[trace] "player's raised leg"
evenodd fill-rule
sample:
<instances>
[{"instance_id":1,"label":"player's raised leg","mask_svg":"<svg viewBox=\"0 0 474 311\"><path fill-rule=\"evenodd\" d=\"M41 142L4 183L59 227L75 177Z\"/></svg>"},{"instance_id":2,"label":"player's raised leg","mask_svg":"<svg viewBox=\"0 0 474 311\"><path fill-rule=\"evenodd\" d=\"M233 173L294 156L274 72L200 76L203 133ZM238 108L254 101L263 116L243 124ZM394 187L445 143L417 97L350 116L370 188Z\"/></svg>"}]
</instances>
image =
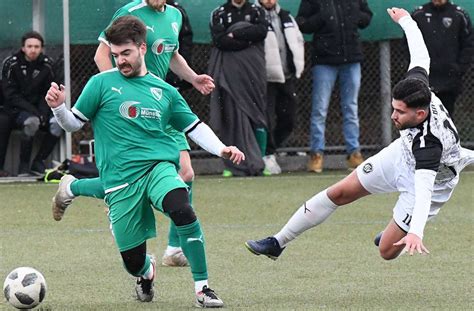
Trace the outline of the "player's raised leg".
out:
<instances>
[{"instance_id":1,"label":"player's raised leg","mask_svg":"<svg viewBox=\"0 0 474 311\"><path fill-rule=\"evenodd\" d=\"M84 196L102 199L106 196L100 178L77 179L72 175L64 175L61 179L56 193L52 200L52 206L53 218L57 221L61 220L67 207L72 204L73 200L78 196Z\"/></svg>"},{"instance_id":2,"label":"player's raised leg","mask_svg":"<svg viewBox=\"0 0 474 311\"><path fill-rule=\"evenodd\" d=\"M303 233L303 232L320 224L326 220L339 206L347 204L369 194L370 194L361 184L357 176L356 170L349 175L334 185L314 196L303 204L293 215L284 227L276 235L260 240L250 240L246 242L246 247L253 253L259 255L265 255L272 259L276 259L281 253L287 244Z\"/></svg>"}]
</instances>

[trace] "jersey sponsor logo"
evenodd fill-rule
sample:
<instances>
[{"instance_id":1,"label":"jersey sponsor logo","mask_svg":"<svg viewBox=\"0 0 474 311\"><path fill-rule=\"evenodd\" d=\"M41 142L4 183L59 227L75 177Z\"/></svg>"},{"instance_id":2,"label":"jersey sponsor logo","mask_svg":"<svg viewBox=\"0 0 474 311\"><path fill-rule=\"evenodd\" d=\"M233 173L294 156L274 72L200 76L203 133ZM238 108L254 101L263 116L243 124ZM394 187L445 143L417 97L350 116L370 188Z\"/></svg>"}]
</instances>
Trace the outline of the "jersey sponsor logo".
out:
<instances>
[{"instance_id":1,"label":"jersey sponsor logo","mask_svg":"<svg viewBox=\"0 0 474 311\"><path fill-rule=\"evenodd\" d=\"M150 25L149 27L147 24L146 29L149 30L154 33L154 25L150 27Z\"/></svg>"},{"instance_id":2,"label":"jersey sponsor logo","mask_svg":"<svg viewBox=\"0 0 474 311\"><path fill-rule=\"evenodd\" d=\"M122 116L127 119L132 119L143 118L161 120L161 111L153 108L138 107L136 106L142 103L133 101L127 101L120 104L119 111Z\"/></svg>"},{"instance_id":3,"label":"jersey sponsor logo","mask_svg":"<svg viewBox=\"0 0 474 311\"><path fill-rule=\"evenodd\" d=\"M370 163L366 163L363 167L362 169L365 174L368 174L372 172L373 170L373 165Z\"/></svg>"},{"instance_id":4,"label":"jersey sponsor logo","mask_svg":"<svg viewBox=\"0 0 474 311\"><path fill-rule=\"evenodd\" d=\"M122 90L121 92L122 88L122 87L119 88L111 87L111 90L116 92L120 94L121 96L122 94Z\"/></svg>"},{"instance_id":5,"label":"jersey sponsor logo","mask_svg":"<svg viewBox=\"0 0 474 311\"><path fill-rule=\"evenodd\" d=\"M176 22L172 22L174 23L171 23L171 26L175 34L178 35L179 33L179 28L177 23Z\"/></svg>"},{"instance_id":6,"label":"jersey sponsor logo","mask_svg":"<svg viewBox=\"0 0 474 311\"><path fill-rule=\"evenodd\" d=\"M152 52L157 55L161 55L163 53L170 53L174 52L175 48L176 48L176 44L173 44L165 43L163 39L158 39L153 43L152 48Z\"/></svg>"},{"instance_id":7,"label":"jersey sponsor logo","mask_svg":"<svg viewBox=\"0 0 474 311\"><path fill-rule=\"evenodd\" d=\"M156 109L150 108L141 108L140 113L140 117L159 120L161 119L161 111Z\"/></svg>"},{"instance_id":8,"label":"jersey sponsor logo","mask_svg":"<svg viewBox=\"0 0 474 311\"><path fill-rule=\"evenodd\" d=\"M120 114L125 118L130 119L135 119L139 116L140 112L138 107L135 106L140 104L140 102L132 101L127 101L125 102L124 102L120 105L119 110Z\"/></svg>"},{"instance_id":9,"label":"jersey sponsor logo","mask_svg":"<svg viewBox=\"0 0 474 311\"><path fill-rule=\"evenodd\" d=\"M452 24L453 21L452 18L448 17L443 17L442 22L445 27L445 28L449 28Z\"/></svg>"},{"instance_id":10,"label":"jersey sponsor logo","mask_svg":"<svg viewBox=\"0 0 474 311\"><path fill-rule=\"evenodd\" d=\"M154 98L158 101L160 101L162 97L162 89L158 88L150 88L150 91Z\"/></svg>"}]
</instances>

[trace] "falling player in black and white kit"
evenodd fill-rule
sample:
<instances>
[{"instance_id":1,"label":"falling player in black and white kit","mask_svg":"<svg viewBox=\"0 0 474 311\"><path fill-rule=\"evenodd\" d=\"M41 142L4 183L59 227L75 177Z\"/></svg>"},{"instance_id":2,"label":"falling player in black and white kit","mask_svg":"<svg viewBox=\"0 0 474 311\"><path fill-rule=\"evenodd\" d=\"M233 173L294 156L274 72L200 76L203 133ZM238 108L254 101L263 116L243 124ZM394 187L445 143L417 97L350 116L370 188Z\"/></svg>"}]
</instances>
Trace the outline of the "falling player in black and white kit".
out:
<instances>
[{"instance_id":1,"label":"falling player in black and white kit","mask_svg":"<svg viewBox=\"0 0 474 311\"><path fill-rule=\"evenodd\" d=\"M404 9L392 8L387 10L392 19L402 27L407 37L411 59L408 71L404 78L394 86L392 104L393 112L391 117L401 136L377 154L364 161L356 170L342 180L308 200L295 213L281 230L273 236L260 240L249 240L246 244L247 248L256 255L265 255L276 260L288 243L305 231L322 223L340 206L350 203L368 194L396 192L401 193L393 210L393 218L376 240L381 256L387 260L396 258L404 249L411 255L415 253L429 253L422 241L425 224L429 218L433 217L450 197L459 180L459 174L464 167L474 162L474 151L462 148L456 128L442 103L429 89L428 79L430 60L422 35L416 23Z\"/></svg>"}]
</instances>

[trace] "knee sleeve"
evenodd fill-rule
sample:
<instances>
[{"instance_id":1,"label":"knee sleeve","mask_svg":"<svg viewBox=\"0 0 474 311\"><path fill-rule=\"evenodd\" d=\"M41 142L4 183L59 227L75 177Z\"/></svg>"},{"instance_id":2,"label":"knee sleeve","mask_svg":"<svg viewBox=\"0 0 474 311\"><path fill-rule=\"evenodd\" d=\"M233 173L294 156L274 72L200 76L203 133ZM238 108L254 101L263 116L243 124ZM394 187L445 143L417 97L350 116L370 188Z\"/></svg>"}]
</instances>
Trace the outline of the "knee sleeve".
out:
<instances>
[{"instance_id":1,"label":"knee sleeve","mask_svg":"<svg viewBox=\"0 0 474 311\"><path fill-rule=\"evenodd\" d=\"M123 261L125 267L129 273L135 276L139 276L139 272L142 270L146 260L146 244L145 242L140 245L132 249L120 253L121 254Z\"/></svg>"},{"instance_id":2,"label":"knee sleeve","mask_svg":"<svg viewBox=\"0 0 474 311\"><path fill-rule=\"evenodd\" d=\"M49 120L49 130L50 134L56 137L60 137L63 131L61 127L58 123L57 121L54 117Z\"/></svg>"},{"instance_id":3,"label":"knee sleeve","mask_svg":"<svg viewBox=\"0 0 474 311\"><path fill-rule=\"evenodd\" d=\"M38 130L40 125L40 121L38 117L34 116L30 116L24 121L23 126L23 134L27 136L28 137L33 137L36 133Z\"/></svg>"},{"instance_id":4,"label":"knee sleeve","mask_svg":"<svg viewBox=\"0 0 474 311\"><path fill-rule=\"evenodd\" d=\"M163 211L168 214L176 226L181 226L190 224L196 221L196 216L189 202L189 198L188 193L185 188L179 188L171 191L167 194L163 200L162 207L163 205Z\"/></svg>"}]
</instances>

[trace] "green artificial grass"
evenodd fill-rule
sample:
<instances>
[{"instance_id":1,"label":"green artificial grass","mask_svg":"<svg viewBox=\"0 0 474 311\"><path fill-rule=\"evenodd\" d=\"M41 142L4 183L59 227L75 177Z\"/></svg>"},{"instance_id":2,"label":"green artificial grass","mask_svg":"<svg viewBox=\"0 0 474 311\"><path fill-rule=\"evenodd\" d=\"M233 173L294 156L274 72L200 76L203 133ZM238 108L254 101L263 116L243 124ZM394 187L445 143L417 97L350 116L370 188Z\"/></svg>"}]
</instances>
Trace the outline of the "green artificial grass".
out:
<instances>
[{"instance_id":1,"label":"green artificial grass","mask_svg":"<svg viewBox=\"0 0 474 311\"><path fill-rule=\"evenodd\" d=\"M474 175L471 171L461 175L461 180L452 198L426 227L424 244L432 253L427 256L404 256L392 261L383 261L373 243L374 236L383 229L391 217L397 194L369 196L338 210L324 224L305 233L289 245L277 261L251 254L244 246L245 240L262 238L277 232L300 205L314 194L344 177L345 172L335 172L327 174L286 174L272 177L238 178L197 177L194 186L194 199L196 212L202 224L206 239L210 280L210 285L224 301L227 309L266 310L339 310L343 309L400 310L428 309L465 310L474 309L473 256L474 219L473 200ZM37 309L44 310L172 310L193 309L194 289L189 268L158 267L155 300L151 303L140 303L134 300L134 279L125 272L110 232L102 201L88 198L77 198L59 223L52 219L50 203L57 185L39 184L0 184L0 277L2 281L10 271L19 266L31 266L42 272L46 279L48 288L45 300ZM160 262L166 244L168 220L159 214L157 218L159 237L148 242L149 251L155 254ZM12 309L2 296L0 300L0 310Z\"/></svg>"}]
</instances>

